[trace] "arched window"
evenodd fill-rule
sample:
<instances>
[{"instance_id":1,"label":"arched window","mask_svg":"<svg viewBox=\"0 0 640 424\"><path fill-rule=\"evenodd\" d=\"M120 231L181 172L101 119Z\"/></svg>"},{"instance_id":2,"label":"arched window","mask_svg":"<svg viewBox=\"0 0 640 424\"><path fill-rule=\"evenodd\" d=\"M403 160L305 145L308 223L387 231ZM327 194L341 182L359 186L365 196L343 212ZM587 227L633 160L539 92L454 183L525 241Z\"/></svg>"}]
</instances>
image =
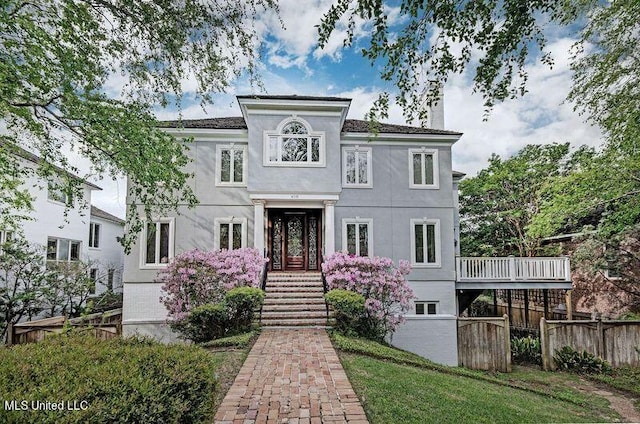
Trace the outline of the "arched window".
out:
<instances>
[{"instance_id":1,"label":"arched window","mask_svg":"<svg viewBox=\"0 0 640 424\"><path fill-rule=\"evenodd\" d=\"M324 166L324 133L320 132L313 132L308 123L302 119L297 117L292 117L282 121L275 132L266 132L265 153L265 165L282 166Z\"/></svg>"}]
</instances>

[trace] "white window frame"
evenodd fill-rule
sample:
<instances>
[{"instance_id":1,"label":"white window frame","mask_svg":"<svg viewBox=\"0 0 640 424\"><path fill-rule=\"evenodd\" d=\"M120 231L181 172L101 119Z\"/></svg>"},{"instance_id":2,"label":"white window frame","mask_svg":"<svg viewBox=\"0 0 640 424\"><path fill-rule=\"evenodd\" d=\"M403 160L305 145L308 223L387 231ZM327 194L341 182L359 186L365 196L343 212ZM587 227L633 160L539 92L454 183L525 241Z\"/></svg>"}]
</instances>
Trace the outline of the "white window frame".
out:
<instances>
[{"instance_id":1,"label":"white window frame","mask_svg":"<svg viewBox=\"0 0 640 424\"><path fill-rule=\"evenodd\" d=\"M53 182L49 181L47 184L47 200L52 203L62 205L66 205L71 203L69 194L63 192L64 187ZM59 194L59 197L54 195Z\"/></svg>"},{"instance_id":2,"label":"white window frame","mask_svg":"<svg viewBox=\"0 0 640 424\"><path fill-rule=\"evenodd\" d=\"M409 187L412 189L439 189L439 172L438 149L430 149L423 147L421 148L412 148L408 149L408 160L409 182ZM414 174L413 163L413 154L422 154L423 158L421 162L422 166L421 167L422 183L418 184L415 184L413 178ZM424 155L432 155L433 159L433 184L425 184L426 178L424 171Z\"/></svg>"},{"instance_id":3,"label":"white window frame","mask_svg":"<svg viewBox=\"0 0 640 424\"><path fill-rule=\"evenodd\" d=\"M263 150L263 165L274 167L326 167L325 131L312 131L311 127L307 121L295 115L282 120L275 131L264 131ZM285 137L300 138L306 138L308 148L307 161L303 162L281 161L281 156L282 139ZM307 134L301 134L297 136L289 134L282 134L282 130L285 126L294 121L303 125L307 129ZM310 146L312 138L319 138L319 160L316 162L311 161ZM276 161L270 161L270 137L277 137L278 153Z\"/></svg>"},{"instance_id":4,"label":"white window frame","mask_svg":"<svg viewBox=\"0 0 640 424\"><path fill-rule=\"evenodd\" d=\"M247 166L248 146L244 144L239 144L231 143L229 144L220 144L216 146L216 186L239 187L247 187ZM226 182L222 180L222 153L224 150L228 150L232 152L238 151L242 152L242 163L243 169L241 182L233 181L234 175L234 165L233 155L231 156L230 167L230 177L232 181Z\"/></svg>"},{"instance_id":5,"label":"white window frame","mask_svg":"<svg viewBox=\"0 0 640 424\"><path fill-rule=\"evenodd\" d=\"M82 242L78 240L75 240L57 237L47 237L47 248L45 253L47 262L72 262L81 260L81 250ZM48 246L50 240L55 240L56 244L56 259L48 259ZM68 242L68 246L66 254L66 259L62 258L60 247L60 243L61 239ZM78 246L78 259L71 259L71 252L73 243Z\"/></svg>"},{"instance_id":6,"label":"white window frame","mask_svg":"<svg viewBox=\"0 0 640 424\"><path fill-rule=\"evenodd\" d=\"M439 302L437 301L415 301L414 304L414 309L415 315L420 316L430 316L437 315L440 313L439 308ZM419 304L424 305L424 313L422 314L418 314L417 311L417 305ZM431 314L428 311L429 305L434 305L435 309L435 313Z\"/></svg>"},{"instance_id":7,"label":"white window frame","mask_svg":"<svg viewBox=\"0 0 640 424\"><path fill-rule=\"evenodd\" d=\"M231 227L230 229L229 246L223 247L220 246L220 225L229 224L241 224L241 248L245 248L247 245L247 218L237 217L230 217L214 218L214 246L215 250L225 249L232 250L233 242L233 235Z\"/></svg>"},{"instance_id":8,"label":"white window frame","mask_svg":"<svg viewBox=\"0 0 640 424\"><path fill-rule=\"evenodd\" d=\"M102 225L99 223L94 222L90 222L90 226L89 228L90 230L88 246L91 249L99 249L100 247L101 235L101 231ZM98 235L97 240L98 242L96 244L96 227L97 229L97 233Z\"/></svg>"},{"instance_id":9,"label":"white window frame","mask_svg":"<svg viewBox=\"0 0 640 424\"><path fill-rule=\"evenodd\" d=\"M421 218L419 219L410 219L410 231L411 265L415 268L437 268L441 267L441 245L440 224L440 220L434 219ZM434 225L435 249L435 262L417 262L415 253L416 249L416 241L415 226L421 224L425 227L424 230L423 247L425 261L427 258L427 243L428 245L426 226L429 225Z\"/></svg>"},{"instance_id":10,"label":"white window frame","mask_svg":"<svg viewBox=\"0 0 640 424\"><path fill-rule=\"evenodd\" d=\"M4 230L0 230L0 255L4 254L2 247L2 245L14 239L14 232L12 231Z\"/></svg>"},{"instance_id":11,"label":"white window frame","mask_svg":"<svg viewBox=\"0 0 640 424\"><path fill-rule=\"evenodd\" d=\"M359 250L360 250L359 239L359 228L358 224L366 224L368 227L367 236L368 249L368 253L367 257L374 257L373 234L373 219L369 218L364 218L356 217L354 218L346 218L342 219L342 249L344 252L348 252L347 227L348 224L356 224L356 255L361 257Z\"/></svg>"},{"instance_id":12,"label":"white window frame","mask_svg":"<svg viewBox=\"0 0 640 424\"><path fill-rule=\"evenodd\" d=\"M162 217L149 222L145 220L141 236L140 251L140 269L162 269L167 267L169 262L175 257L175 217ZM147 247L146 243L147 239L147 224L153 223L157 226L160 224L165 223L169 224L168 256L168 263L161 263L159 258L160 252L160 240L159 236L160 232L158 228L156 230L156 241L155 239L156 247L155 251L156 253L156 261L153 263L146 263L146 255Z\"/></svg>"},{"instance_id":13,"label":"white window frame","mask_svg":"<svg viewBox=\"0 0 640 424\"><path fill-rule=\"evenodd\" d=\"M372 175L372 147L362 147L357 145L352 147L342 147L342 183L343 187L352 188L373 188ZM366 153L367 169L367 183L362 183L358 182L354 183L349 183L347 180L347 155L350 153L356 153L356 181L359 177L358 166L358 153Z\"/></svg>"}]
</instances>

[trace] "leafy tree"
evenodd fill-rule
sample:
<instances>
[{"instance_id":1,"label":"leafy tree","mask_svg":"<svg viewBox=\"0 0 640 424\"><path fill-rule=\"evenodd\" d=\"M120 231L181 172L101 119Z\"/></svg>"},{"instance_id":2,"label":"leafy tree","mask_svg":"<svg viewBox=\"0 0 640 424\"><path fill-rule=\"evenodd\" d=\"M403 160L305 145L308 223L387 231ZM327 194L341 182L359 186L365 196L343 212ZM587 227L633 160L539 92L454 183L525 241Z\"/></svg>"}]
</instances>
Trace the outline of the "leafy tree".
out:
<instances>
[{"instance_id":1,"label":"leafy tree","mask_svg":"<svg viewBox=\"0 0 640 424\"><path fill-rule=\"evenodd\" d=\"M529 145L512 157L504 160L494 154L489 160L489 166L474 177L463 180L460 185L461 243L464 255L481 256L505 256L511 254L522 256L534 256L540 246L541 237L532 236L528 230L532 220L540 210L542 200L541 193L548 179L567 172L567 168L575 166L574 162L569 160L569 144Z\"/></svg>"},{"instance_id":2,"label":"leafy tree","mask_svg":"<svg viewBox=\"0 0 640 424\"><path fill-rule=\"evenodd\" d=\"M250 21L263 9L275 7L274 0L218 0L203 2L194 0L145 2L113 0L44 0L36 2L6 0L0 4L0 119L8 129L0 135L0 218L4 226L17 226L16 221L31 208L31 200L21 183L30 175L36 174L45 181L55 175L60 177L60 188L74 200L80 193L80 182L58 169L77 173L78 169L66 159L61 148L65 142L93 162L95 174L113 176L126 174L130 181L128 221L129 231L123 241L128 248L142 227L139 206L143 204L146 215L168 209L175 210L178 205L193 205L197 200L186 183L190 175L185 172L187 146L160 130L152 112L153 105L179 104L185 83L192 79L203 103L211 102L211 93L224 90L231 79L247 69L251 79L255 79L255 35ZM36 153L43 159L37 169L21 166L15 156L20 145ZM121 79L125 86L116 98L108 90Z\"/></svg>"},{"instance_id":3,"label":"leafy tree","mask_svg":"<svg viewBox=\"0 0 640 424\"><path fill-rule=\"evenodd\" d=\"M346 21L347 38L343 41L349 46L353 41L357 18L372 22L367 44L362 50L363 56L381 68L380 77L394 84L397 89L396 100L403 108L407 118L426 122L428 107L439 100L439 89L451 75L471 69L474 80L474 89L483 96L487 109L508 98L518 97L526 93L527 65L537 60L551 67L554 63L547 49L547 34L557 31L558 26L569 26L579 37L573 48L574 83L568 99L577 102L577 108L605 130L611 138L619 140L638 139L640 128L640 98L637 88L640 84L640 59L636 47L640 39L640 3L636 1L618 0L607 2L592 0L541 0L531 1L509 0L500 1L486 0L435 1L403 0L399 1L399 17L390 27L386 13L398 3L381 0L337 0L323 18L319 30L319 45L326 45L331 35ZM371 118L385 117L389 100L389 92L383 92L371 111Z\"/></svg>"},{"instance_id":4,"label":"leafy tree","mask_svg":"<svg viewBox=\"0 0 640 424\"><path fill-rule=\"evenodd\" d=\"M41 301L44 309L49 316L65 315L72 317L80 316L85 311L89 297L94 291L96 282L91 279L89 272L94 265L93 263L80 261L71 261L69 262L63 262L51 263L48 267L50 271L46 280L46 284L41 288Z\"/></svg>"},{"instance_id":5,"label":"leafy tree","mask_svg":"<svg viewBox=\"0 0 640 424\"><path fill-rule=\"evenodd\" d=\"M27 245L19 240L15 240L0 244L0 340L4 340L8 324L15 324L25 318L31 318L42 311L41 296L41 289L45 285L49 275L44 262L44 252L42 248Z\"/></svg>"}]
</instances>

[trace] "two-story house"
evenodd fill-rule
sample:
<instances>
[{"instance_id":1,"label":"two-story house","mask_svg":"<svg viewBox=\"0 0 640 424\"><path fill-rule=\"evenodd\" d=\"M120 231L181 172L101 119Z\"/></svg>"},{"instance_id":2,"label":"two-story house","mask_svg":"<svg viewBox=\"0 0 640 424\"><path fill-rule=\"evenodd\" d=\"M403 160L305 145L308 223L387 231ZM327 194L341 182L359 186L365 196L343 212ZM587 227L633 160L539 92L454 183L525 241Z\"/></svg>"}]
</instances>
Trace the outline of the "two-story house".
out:
<instances>
[{"instance_id":1,"label":"two-story house","mask_svg":"<svg viewBox=\"0 0 640 424\"><path fill-rule=\"evenodd\" d=\"M243 116L164 123L166 130L178 137L193 137L190 154L193 161L187 170L195 175L191 183L200 202L194 209L182 208L179 214L157 217L147 225L130 254L125 257L123 326L125 334L142 333L170 341L175 337L166 326L167 311L160 302L161 284L154 282L158 273L176 253L196 248L203 250L254 247L268 255L270 271L303 272L320 270L322 258L340 249L356 255L373 255L410 260L413 269L408 279L415 294L415 308L393 338L393 344L445 364L457 365L455 271L457 211L457 192L454 188L462 174L452 172L451 147L462 134L443 129L443 107L434 108L431 128L381 124L373 135L366 121L346 119L351 100L344 98L296 96L237 96Z\"/></svg>"},{"instance_id":2,"label":"two-story house","mask_svg":"<svg viewBox=\"0 0 640 424\"><path fill-rule=\"evenodd\" d=\"M124 230L124 221L94 206L88 207L91 203L92 191L102 189L94 184L69 173L55 166L56 176L80 180L82 189L81 197L69 205L65 194L54 184L48 181L44 181L33 171L22 186L27 189L33 200L33 208L29 215L31 219L20 221L20 232L28 243L42 247L48 262L84 261L91 264L90 274L96 282L96 294L104 292L110 280L115 291L121 289L124 250L117 237L122 237ZM23 149L14 149L23 167L35 168L42 162L41 158ZM6 229L0 229L0 243L15 235Z\"/></svg>"}]
</instances>

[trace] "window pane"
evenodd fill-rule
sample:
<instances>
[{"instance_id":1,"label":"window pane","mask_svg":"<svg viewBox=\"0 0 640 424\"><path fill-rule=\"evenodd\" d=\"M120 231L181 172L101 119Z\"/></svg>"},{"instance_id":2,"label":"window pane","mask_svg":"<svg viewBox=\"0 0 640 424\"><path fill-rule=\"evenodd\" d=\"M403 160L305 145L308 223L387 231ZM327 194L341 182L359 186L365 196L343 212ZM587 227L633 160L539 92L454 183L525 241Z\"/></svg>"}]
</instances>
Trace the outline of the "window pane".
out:
<instances>
[{"instance_id":1,"label":"window pane","mask_svg":"<svg viewBox=\"0 0 640 424\"><path fill-rule=\"evenodd\" d=\"M356 173L355 156L355 152L346 152L346 182L349 184L356 184Z\"/></svg>"},{"instance_id":2,"label":"window pane","mask_svg":"<svg viewBox=\"0 0 640 424\"><path fill-rule=\"evenodd\" d=\"M424 303L416 303L415 305L416 311L416 315L424 315L425 311L424 307Z\"/></svg>"},{"instance_id":3,"label":"window pane","mask_svg":"<svg viewBox=\"0 0 640 424\"><path fill-rule=\"evenodd\" d=\"M229 249L229 224L220 224L220 241L219 245L220 249Z\"/></svg>"},{"instance_id":4,"label":"window pane","mask_svg":"<svg viewBox=\"0 0 640 424\"><path fill-rule=\"evenodd\" d=\"M358 173L359 177L358 179L358 183L363 184L368 184L368 177L367 173L368 171L367 160L367 156L368 156L366 152L358 152Z\"/></svg>"},{"instance_id":5,"label":"window pane","mask_svg":"<svg viewBox=\"0 0 640 424\"><path fill-rule=\"evenodd\" d=\"M430 185L430 184L434 184L434 172L433 155L429 154L425 154L427 155L424 155L424 160L425 170L424 168L425 176L425 184Z\"/></svg>"},{"instance_id":6,"label":"window pane","mask_svg":"<svg viewBox=\"0 0 640 424\"><path fill-rule=\"evenodd\" d=\"M107 284L107 288L108 290L112 290L113 289L114 275L114 269L109 269L108 272Z\"/></svg>"},{"instance_id":7,"label":"window pane","mask_svg":"<svg viewBox=\"0 0 640 424\"><path fill-rule=\"evenodd\" d=\"M319 151L320 149L319 138L312 138L311 141L311 149L312 159L310 159L314 162L319 162L319 156L320 152Z\"/></svg>"},{"instance_id":8,"label":"window pane","mask_svg":"<svg viewBox=\"0 0 640 424\"><path fill-rule=\"evenodd\" d=\"M368 248L368 225L366 224L359 224L359 255L362 256L367 256L369 255Z\"/></svg>"},{"instance_id":9,"label":"window pane","mask_svg":"<svg viewBox=\"0 0 640 424\"><path fill-rule=\"evenodd\" d=\"M169 223L160 223L160 263L169 263Z\"/></svg>"},{"instance_id":10,"label":"window pane","mask_svg":"<svg viewBox=\"0 0 640 424\"><path fill-rule=\"evenodd\" d=\"M221 182L231 182L231 161L230 156L231 150L221 150Z\"/></svg>"},{"instance_id":11,"label":"window pane","mask_svg":"<svg viewBox=\"0 0 640 424\"><path fill-rule=\"evenodd\" d=\"M413 154L413 183L417 185L422 184L422 179L421 168L422 170L421 161L422 155L420 154Z\"/></svg>"},{"instance_id":12,"label":"window pane","mask_svg":"<svg viewBox=\"0 0 640 424\"><path fill-rule=\"evenodd\" d=\"M414 239L415 247L415 257L416 263L424 263L424 227L421 223L414 226L415 234L415 241Z\"/></svg>"},{"instance_id":13,"label":"window pane","mask_svg":"<svg viewBox=\"0 0 640 424\"><path fill-rule=\"evenodd\" d=\"M355 255L356 253L356 225L354 224L348 224L346 225L347 229L347 252L350 254Z\"/></svg>"},{"instance_id":14,"label":"window pane","mask_svg":"<svg viewBox=\"0 0 640 424\"><path fill-rule=\"evenodd\" d=\"M427 305L427 314L430 315L434 315L437 313L436 310L436 304L434 303L430 303L428 304Z\"/></svg>"},{"instance_id":15,"label":"window pane","mask_svg":"<svg viewBox=\"0 0 640 424\"><path fill-rule=\"evenodd\" d=\"M432 263L436 263L435 232L435 225L430 224L426 226L427 230L427 262Z\"/></svg>"},{"instance_id":16,"label":"window pane","mask_svg":"<svg viewBox=\"0 0 640 424\"><path fill-rule=\"evenodd\" d=\"M282 143L282 161L295 162L303 162L307 161L307 139L303 138L283 138Z\"/></svg>"},{"instance_id":17,"label":"window pane","mask_svg":"<svg viewBox=\"0 0 640 424\"><path fill-rule=\"evenodd\" d=\"M243 151L241 150L234 150L234 176L233 181L236 182L243 182Z\"/></svg>"},{"instance_id":18,"label":"window pane","mask_svg":"<svg viewBox=\"0 0 640 424\"><path fill-rule=\"evenodd\" d=\"M274 162L278 161L278 138L276 137L269 137L269 160L270 162Z\"/></svg>"},{"instance_id":19,"label":"window pane","mask_svg":"<svg viewBox=\"0 0 640 424\"><path fill-rule=\"evenodd\" d=\"M235 223L237 224L233 224L233 244L232 248L235 249L240 249L242 246L242 224Z\"/></svg>"},{"instance_id":20,"label":"window pane","mask_svg":"<svg viewBox=\"0 0 640 424\"><path fill-rule=\"evenodd\" d=\"M70 260L74 260L75 261L79 260L79 251L80 243L78 242L71 242L70 245Z\"/></svg>"},{"instance_id":21,"label":"window pane","mask_svg":"<svg viewBox=\"0 0 640 424\"><path fill-rule=\"evenodd\" d=\"M283 128L282 133L283 134L307 134L307 131L305 127L302 123L296 121L292 121Z\"/></svg>"},{"instance_id":22,"label":"window pane","mask_svg":"<svg viewBox=\"0 0 640 424\"><path fill-rule=\"evenodd\" d=\"M89 243L89 247L94 247L94 238L95 224L91 223L90 226Z\"/></svg>"},{"instance_id":23,"label":"window pane","mask_svg":"<svg viewBox=\"0 0 640 424\"><path fill-rule=\"evenodd\" d=\"M93 267L90 271L89 277L92 281L96 281L97 279L97 272L98 270L94 268Z\"/></svg>"},{"instance_id":24,"label":"window pane","mask_svg":"<svg viewBox=\"0 0 640 424\"><path fill-rule=\"evenodd\" d=\"M57 258L55 259L62 260L69 260L69 240L59 239L58 242L58 251Z\"/></svg>"},{"instance_id":25,"label":"window pane","mask_svg":"<svg viewBox=\"0 0 640 424\"><path fill-rule=\"evenodd\" d=\"M49 239L47 245L47 260L56 260L57 256L57 241L54 239Z\"/></svg>"},{"instance_id":26,"label":"window pane","mask_svg":"<svg viewBox=\"0 0 640 424\"><path fill-rule=\"evenodd\" d=\"M146 252L146 258L145 263L155 263L156 261L155 256L156 258L156 236L155 238L156 230L156 223L148 223L147 226Z\"/></svg>"}]
</instances>

